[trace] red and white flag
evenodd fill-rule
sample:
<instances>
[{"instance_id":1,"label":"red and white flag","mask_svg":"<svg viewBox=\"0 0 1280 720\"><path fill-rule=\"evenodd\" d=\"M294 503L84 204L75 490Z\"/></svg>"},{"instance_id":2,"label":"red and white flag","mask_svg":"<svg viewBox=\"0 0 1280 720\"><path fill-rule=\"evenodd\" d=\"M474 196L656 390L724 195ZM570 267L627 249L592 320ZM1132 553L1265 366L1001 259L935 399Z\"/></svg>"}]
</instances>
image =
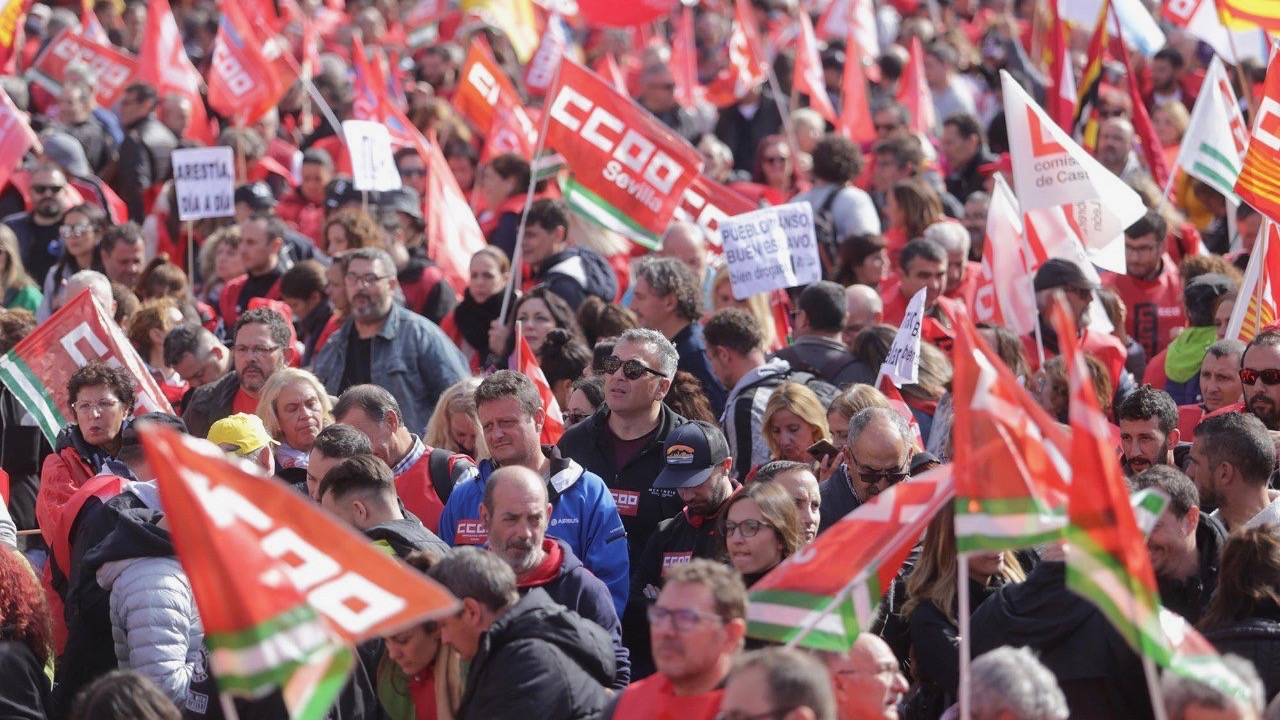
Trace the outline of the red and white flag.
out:
<instances>
[{"instance_id":1,"label":"red and white flag","mask_svg":"<svg viewBox=\"0 0 1280 720\"><path fill-rule=\"evenodd\" d=\"M489 131L486 135L480 158L482 164L495 157L506 153L515 153L528 160L532 160L537 144L537 129L523 107L515 105L499 107Z\"/></svg>"},{"instance_id":2,"label":"red and white flag","mask_svg":"<svg viewBox=\"0 0 1280 720\"><path fill-rule=\"evenodd\" d=\"M58 34L38 55L27 74L31 81L40 85L54 94L60 94L67 67L77 63L91 70L96 102L102 107L114 107L124 89L137 73L137 62L132 56L119 50L108 43L100 43L85 34L75 34L68 29Z\"/></svg>"},{"instance_id":3,"label":"red and white flag","mask_svg":"<svg viewBox=\"0 0 1280 720\"><path fill-rule=\"evenodd\" d=\"M984 281L989 271L991 292L987 294L981 289L978 293L979 301L974 311L974 320L981 322L1000 322L1020 336L1033 332L1038 315L1032 284L1033 270L1040 265L1043 259L1024 260L1024 219L1015 196L1002 175L997 173L987 218L985 249L983 258ZM990 302L981 301L985 296Z\"/></svg>"},{"instance_id":4,"label":"red and white flag","mask_svg":"<svg viewBox=\"0 0 1280 720\"><path fill-rule=\"evenodd\" d=\"M909 49L909 59L901 78L896 100L910 111L913 131L928 136L936 136L938 128L938 120L932 94L924 72L924 55L919 38L913 36Z\"/></svg>"},{"instance_id":5,"label":"red and white flag","mask_svg":"<svg viewBox=\"0 0 1280 720\"><path fill-rule=\"evenodd\" d=\"M148 0L145 29L138 59L136 80L152 85L161 97L172 94L186 98L191 104L191 120L185 136L212 145L216 139L207 115L200 89L203 79L188 57L177 23L167 0Z\"/></svg>"},{"instance_id":6,"label":"red and white flag","mask_svg":"<svg viewBox=\"0 0 1280 720\"><path fill-rule=\"evenodd\" d=\"M799 17L799 39L795 61L793 83L796 91L808 97L810 107L821 115L826 120L834 125L839 121L830 97L826 89L823 69L813 28L806 12L800 12Z\"/></svg>"},{"instance_id":7,"label":"red and white flag","mask_svg":"<svg viewBox=\"0 0 1280 720\"><path fill-rule=\"evenodd\" d=\"M728 74L732 81L733 100L739 99L766 80L765 65L766 61L763 52L763 47L754 22L754 15L748 3L743 0L735 0L735 12L733 24L728 44L729 61Z\"/></svg>"},{"instance_id":8,"label":"red and white flag","mask_svg":"<svg viewBox=\"0 0 1280 720\"><path fill-rule=\"evenodd\" d=\"M719 224L723 219L739 215L759 209L757 205L738 192L718 182L700 174L685 191L674 215L675 220L691 222L697 225L703 230L712 250L716 252L723 252L723 244L719 230Z\"/></svg>"},{"instance_id":9,"label":"red and white flag","mask_svg":"<svg viewBox=\"0 0 1280 720\"><path fill-rule=\"evenodd\" d=\"M1056 2L1049 2L1052 19L1049 44L1051 57L1046 95L1046 109L1053 120L1065 131L1069 131L1073 124L1078 93L1075 80L1075 72L1069 49L1068 29L1063 22Z\"/></svg>"},{"instance_id":10,"label":"red and white flag","mask_svg":"<svg viewBox=\"0 0 1280 720\"><path fill-rule=\"evenodd\" d=\"M416 145L427 166L427 192L423 200L427 227L428 256L442 269L446 279L459 295L463 294L469 282L470 261L475 252L486 246L487 242L448 164L433 137ZM420 138L420 133L414 135Z\"/></svg>"},{"instance_id":11,"label":"red and white flag","mask_svg":"<svg viewBox=\"0 0 1280 720\"><path fill-rule=\"evenodd\" d=\"M1276 322L1280 315L1280 231L1275 223L1269 220L1264 220L1254 245L1224 338L1237 338L1247 343L1262 329Z\"/></svg>"},{"instance_id":12,"label":"red and white flag","mask_svg":"<svg viewBox=\"0 0 1280 720\"><path fill-rule=\"evenodd\" d=\"M671 51L671 71L675 86L675 98L677 103L683 107L689 108L694 106L705 92L698 83L696 49L692 8L687 5L682 5L680 17L674 30Z\"/></svg>"},{"instance_id":13,"label":"red and white flag","mask_svg":"<svg viewBox=\"0 0 1280 720\"><path fill-rule=\"evenodd\" d=\"M256 24L237 2L224 3L210 68L208 94L209 106L241 127L252 124L277 104L298 76L290 61L288 45L284 38L269 30L265 22Z\"/></svg>"},{"instance_id":14,"label":"red and white flag","mask_svg":"<svg viewBox=\"0 0 1280 720\"><path fill-rule=\"evenodd\" d=\"M26 115L17 109L12 100L4 90L0 87L0 187L6 186L13 170L21 166L22 157L38 142L37 136L29 124Z\"/></svg>"},{"instance_id":15,"label":"red and white flag","mask_svg":"<svg viewBox=\"0 0 1280 720\"><path fill-rule=\"evenodd\" d=\"M626 81L621 69L611 53L604 53L596 62L594 70L600 76L608 81L620 92L627 92L626 87Z\"/></svg>"},{"instance_id":16,"label":"red and white flag","mask_svg":"<svg viewBox=\"0 0 1280 720\"><path fill-rule=\"evenodd\" d=\"M541 97L553 85L561 60L570 48L571 42L567 26L557 13L553 13L547 21L545 30L538 46L526 69L525 84L531 95Z\"/></svg>"},{"instance_id":17,"label":"red and white flag","mask_svg":"<svg viewBox=\"0 0 1280 720\"><path fill-rule=\"evenodd\" d=\"M860 54L857 26L850 24L846 42L846 62L843 69L841 93L841 110L837 130L860 144L871 143L877 138L872 118L867 76L862 65L856 60Z\"/></svg>"},{"instance_id":18,"label":"red and white flag","mask_svg":"<svg viewBox=\"0 0 1280 720\"><path fill-rule=\"evenodd\" d=\"M521 330L520 323L517 322L515 331L517 338L515 361L516 371L532 380L538 391L545 415L541 436L541 443L554 445L559 441L565 430L563 417L556 398L545 375Z\"/></svg>"},{"instance_id":19,"label":"red and white flag","mask_svg":"<svg viewBox=\"0 0 1280 720\"><path fill-rule=\"evenodd\" d=\"M898 388L888 376L882 372L877 382L877 387L886 398L895 411L905 419L913 434L917 450L923 450L925 446L918 423Z\"/></svg>"},{"instance_id":20,"label":"red and white flag","mask_svg":"<svg viewBox=\"0 0 1280 720\"><path fill-rule=\"evenodd\" d=\"M489 132L500 105L507 106L520 104L519 96L513 84L498 64L482 35L477 35L472 41L461 71L458 86L453 99L454 106L482 135Z\"/></svg>"}]
</instances>

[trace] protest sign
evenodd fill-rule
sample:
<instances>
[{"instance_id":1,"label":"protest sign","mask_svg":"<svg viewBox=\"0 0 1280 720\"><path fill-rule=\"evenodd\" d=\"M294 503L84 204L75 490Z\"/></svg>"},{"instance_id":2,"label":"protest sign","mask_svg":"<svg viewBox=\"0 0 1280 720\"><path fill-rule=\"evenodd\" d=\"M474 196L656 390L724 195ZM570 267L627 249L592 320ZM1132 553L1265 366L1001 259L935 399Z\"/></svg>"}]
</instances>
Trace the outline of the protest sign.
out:
<instances>
[{"instance_id":1,"label":"protest sign","mask_svg":"<svg viewBox=\"0 0 1280 720\"><path fill-rule=\"evenodd\" d=\"M380 123L366 120L346 120L342 124L352 163L354 188L363 191L386 191L400 189L402 183L394 162L390 134L386 126Z\"/></svg>"},{"instance_id":2,"label":"protest sign","mask_svg":"<svg viewBox=\"0 0 1280 720\"><path fill-rule=\"evenodd\" d=\"M911 299L889 352L882 364L880 372L900 387L904 384L913 384L918 382L918 361L921 343L921 332L927 288L921 288Z\"/></svg>"},{"instance_id":3,"label":"protest sign","mask_svg":"<svg viewBox=\"0 0 1280 720\"><path fill-rule=\"evenodd\" d=\"M172 152L172 162L178 209L179 220L184 222L202 219L234 216L234 194L235 178L234 155L232 147L218 146L216 147L177 149Z\"/></svg>"},{"instance_id":4,"label":"protest sign","mask_svg":"<svg viewBox=\"0 0 1280 720\"><path fill-rule=\"evenodd\" d=\"M159 386L122 330L94 300L89 290L85 290L68 302L0 359L0 380L33 417L51 444L56 442L57 434L68 421L65 413L69 411L68 381L75 371L93 361L127 369L138 383L134 413L159 412L175 414Z\"/></svg>"},{"instance_id":5,"label":"protest sign","mask_svg":"<svg viewBox=\"0 0 1280 720\"><path fill-rule=\"evenodd\" d=\"M719 221L719 228L734 294L737 299L744 299L752 295L812 283L821 279L821 269L816 242L812 207L807 201L765 208Z\"/></svg>"},{"instance_id":6,"label":"protest sign","mask_svg":"<svg viewBox=\"0 0 1280 720\"><path fill-rule=\"evenodd\" d=\"M67 67L74 63L82 65L89 70L98 106L110 108L114 106L125 86L133 79L137 61L129 55L109 46L103 45L68 29L60 33L41 53L27 73L27 78L55 95L60 95Z\"/></svg>"}]
</instances>

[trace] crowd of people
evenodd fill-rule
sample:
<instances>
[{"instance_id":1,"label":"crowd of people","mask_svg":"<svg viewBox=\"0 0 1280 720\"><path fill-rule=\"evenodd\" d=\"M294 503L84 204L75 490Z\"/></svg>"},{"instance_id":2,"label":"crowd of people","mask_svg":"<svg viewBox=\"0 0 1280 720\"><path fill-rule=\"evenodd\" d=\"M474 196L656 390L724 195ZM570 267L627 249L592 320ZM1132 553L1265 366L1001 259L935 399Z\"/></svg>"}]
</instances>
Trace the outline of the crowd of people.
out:
<instances>
[{"instance_id":1,"label":"crowd of people","mask_svg":"<svg viewBox=\"0 0 1280 720\"><path fill-rule=\"evenodd\" d=\"M956 718L963 686L976 720L1280 718L1280 684L1280 327L1253 327L1247 342L1227 332L1262 216L1175 167L1166 196L1154 181L1133 120L1150 115L1164 156L1174 160L1214 50L1149 7L1168 35L1163 50L1131 58L1141 97L1130 94L1122 65L1104 65L1094 157L1142 195L1149 211L1123 232L1125 272L1100 272L1074 258L1048 258L1028 279L1040 314L1030 335L984 322L978 332L1045 412L1065 426L1072 393L1048 309L1064 297L1132 490L1155 488L1171 499L1146 540L1163 604L1199 628L1250 695L1247 701L1171 672L1149 686L1142 660L1096 606L1067 588L1063 544L971 555L960 578L954 510L939 512L849 650L788 649L748 636L749 591L757 582L888 488L954 459L952 389L955 324L978 310L996 173L1010 173L999 73L1007 70L1037 99L1046 96L1045 2L1000 0L867 0L880 46L860 49L821 30L822 79L839 113L847 66L866 72L874 140L854 142L794 93L799 13L824 21L827 2L741 1L693 3L693 48L676 48L679 10L628 30L592 25L589 9L550 17L542 0L528 4L539 24L568 23L568 48L592 67L614 68L628 95L702 155L705 177L754 206L809 202L824 264L820 282L738 299L715 230L674 218L651 251L580 216L525 155L498 151L454 103L470 43L482 38L534 113L543 101L525 87L525 50L498 16L448 7L423 22L425 1L269 2L296 54L320 61L271 108L246 126L221 117L216 143L236 151L235 216L179 223L171 153L195 145L191 99L135 80L112 107L99 106L94 70L73 61L56 84L26 72L60 33L98 32L121 52L138 53L156 1L97 0L82 14L66 2L29 4L0 87L41 138L0 187L0 351L7 352L86 290L119 328L174 411L135 414L140 380L118 362L89 361L68 377L66 423L51 443L11 388L0 389L0 466L8 476L0 523L0 717L18 720L286 718L283 695L224 696L189 583L138 430L152 422L210 442L263 482L281 482L460 600L460 611L366 643L328 716L334 720L557 719L847 720ZM487 241L453 280L427 226L455 221L428 201L429 163L413 146L394 151L400 190L358 192L337 122L357 116L353 38L384 64L410 121L437 145ZM925 291L917 378L891 402L876 382L913 297ZM184 50L203 73L215 62L220 10L207 0L172 3ZM762 37L774 77L721 98L738 21ZM1246 112L1259 95L1263 65L1247 60L1230 76ZM698 94L678 99L673 52L693 53ZM972 666L961 677L958 594L967 582ZM1082 60L1091 27L1072 27L1069 52ZM919 71L932 108L903 99ZM534 354L543 379L516 361L521 345Z\"/></svg>"}]
</instances>

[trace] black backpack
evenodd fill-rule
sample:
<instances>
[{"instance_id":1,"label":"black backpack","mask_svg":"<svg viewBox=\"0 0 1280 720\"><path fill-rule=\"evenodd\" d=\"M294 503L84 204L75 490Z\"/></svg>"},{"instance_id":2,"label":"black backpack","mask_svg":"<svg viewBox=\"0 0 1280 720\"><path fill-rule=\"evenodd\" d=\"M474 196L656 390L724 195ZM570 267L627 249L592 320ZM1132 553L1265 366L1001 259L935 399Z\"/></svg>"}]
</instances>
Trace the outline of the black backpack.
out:
<instances>
[{"instance_id":1,"label":"black backpack","mask_svg":"<svg viewBox=\"0 0 1280 720\"><path fill-rule=\"evenodd\" d=\"M735 437L738 456L735 460L735 474L739 480L744 479L751 470L754 430L752 420L752 409L756 392L769 392L785 382L796 382L804 385L814 392L826 408L839 394L839 389L809 371L793 369L785 373L765 377L745 387L736 397L733 408Z\"/></svg>"},{"instance_id":2,"label":"black backpack","mask_svg":"<svg viewBox=\"0 0 1280 720\"><path fill-rule=\"evenodd\" d=\"M836 186L827 196L823 203L814 212L815 237L823 270L823 278L832 278L837 270L838 262L838 255L841 239L838 235L833 213L831 209L836 198L844 187Z\"/></svg>"}]
</instances>

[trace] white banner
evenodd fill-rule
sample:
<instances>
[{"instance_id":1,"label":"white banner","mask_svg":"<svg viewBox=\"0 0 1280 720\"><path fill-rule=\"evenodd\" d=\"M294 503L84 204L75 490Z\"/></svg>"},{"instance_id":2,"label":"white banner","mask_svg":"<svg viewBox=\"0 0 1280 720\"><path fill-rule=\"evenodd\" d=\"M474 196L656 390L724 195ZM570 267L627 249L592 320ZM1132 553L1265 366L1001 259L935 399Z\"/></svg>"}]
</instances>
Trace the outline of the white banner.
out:
<instances>
[{"instance_id":1,"label":"white banner","mask_svg":"<svg viewBox=\"0 0 1280 720\"><path fill-rule=\"evenodd\" d=\"M922 325L927 288L922 288L913 296L908 305L902 322L889 352L880 369L880 374L890 380L899 387L905 384L914 384L918 382L918 361L921 345Z\"/></svg>"},{"instance_id":2,"label":"white banner","mask_svg":"<svg viewBox=\"0 0 1280 720\"><path fill-rule=\"evenodd\" d=\"M363 191L387 191L401 188L402 183L394 161L389 130L379 122L360 120L347 120L342 122L344 134L352 161L353 183L355 189Z\"/></svg>"},{"instance_id":3,"label":"white banner","mask_svg":"<svg viewBox=\"0 0 1280 720\"><path fill-rule=\"evenodd\" d=\"M172 152L172 164L180 222L209 218L230 217L235 215L234 203L235 173L233 149L229 147L215 146L197 148L177 149Z\"/></svg>"},{"instance_id":4,"label":"white banner","mask_svg":"<svg viewBox=\"0 0 1280 720\"><path fill-rule=\"evenodd\" d=\"M744 299L755 294L813 283L821 279L821 269L816 242L812 207L807 201L765 208L721 220L719 228L734 294L737 299Z\"/></svg>"}]
</instances>

